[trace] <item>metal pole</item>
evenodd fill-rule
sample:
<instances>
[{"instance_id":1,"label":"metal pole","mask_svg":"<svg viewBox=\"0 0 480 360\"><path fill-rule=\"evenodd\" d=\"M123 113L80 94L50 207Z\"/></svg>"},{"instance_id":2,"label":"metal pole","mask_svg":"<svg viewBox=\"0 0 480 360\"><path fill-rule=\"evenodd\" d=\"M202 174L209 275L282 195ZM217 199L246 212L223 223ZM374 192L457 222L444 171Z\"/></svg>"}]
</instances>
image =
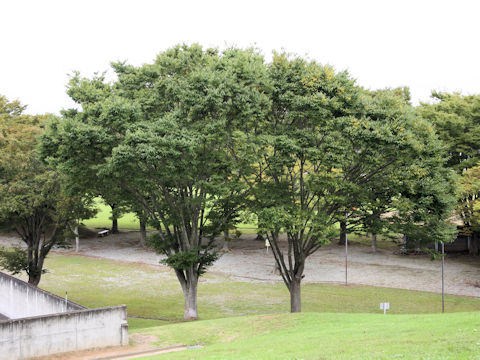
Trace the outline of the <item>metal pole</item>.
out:
<instances>
[{"instance_id":1,"label":"metal pole","mask_svg":"<svg viewBox=\"0 0 480 360\"><path fill-rule=\"evenodd\" d=\"M442 240L442 313L444 313L444 254L445 256L444 249L444 243Z\"/></svg>"},{"instance_id":2,"label":"metal pole","mask_svg":"<svg viewBox=\"0 0 480 360\"><path fill-rule=\"evenodd\" d=\"M345 228L345 284L347 287L348 283L348 237L346 227ZM345 212L346 223L347 223L348 215L348 214L349 213Z\"/></svg>"}]
</instances>

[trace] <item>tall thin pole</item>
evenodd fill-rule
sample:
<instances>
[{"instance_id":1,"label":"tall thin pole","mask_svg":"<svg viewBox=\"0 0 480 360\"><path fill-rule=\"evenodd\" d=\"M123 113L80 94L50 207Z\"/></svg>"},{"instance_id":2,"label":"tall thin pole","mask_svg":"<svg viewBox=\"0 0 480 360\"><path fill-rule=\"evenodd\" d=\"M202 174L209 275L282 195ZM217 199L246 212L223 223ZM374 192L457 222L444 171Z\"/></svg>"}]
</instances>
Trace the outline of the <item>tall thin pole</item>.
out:
<instances>
[{"instance_id":1,"label":"tall thin pole","mask_svg":"<svg viewBox=\"0 0 480 360\"><path fill-rule=\"evenodd\" d=\"M442 313L444 313L444 254L445 256L444 249L444 243L442 240Z\"/></svg>"},{"instance_id":2,"label":"tall thin pole","mask_svg":"<svg viewBox=\"0 0 480 360\"><path fill-rule=\"evenodd\" d=\"M347 287L348 283L348 237L346 227L345 228L345 284ZM347 223L348 218L348 214L349 213L345 212L345 217Z\"/></svg>"}]
</instances>

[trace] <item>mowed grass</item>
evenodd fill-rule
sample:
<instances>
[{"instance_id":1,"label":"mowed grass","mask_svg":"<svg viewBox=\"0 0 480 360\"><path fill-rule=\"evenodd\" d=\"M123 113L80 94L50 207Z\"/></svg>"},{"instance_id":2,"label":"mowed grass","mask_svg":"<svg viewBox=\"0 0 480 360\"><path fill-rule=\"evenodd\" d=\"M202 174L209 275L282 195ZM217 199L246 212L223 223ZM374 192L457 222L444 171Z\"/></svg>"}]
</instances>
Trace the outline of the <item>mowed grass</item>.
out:
<instances>
[{"instance_id":1,"label":"mowed grass","mask_svg":"<svg viewBox=\"0 0 480 360\"><path fill-rule=\"evenodd\" d=\"M289 359L453 359L480 359L480 312L469 313L413 315L344 314L318 313L284 314L265 316L254 316L177 324L149 329L144 332L157 337L156 345L161 346L174 344L201 345L205 348L201 348L141 358L144 359L259 359L266 360Z\"/></svg>"},{"instance_id":2,"label":"mowed grass","mask_svg":"<svg viewBox=\"0 0 480 360\"><path fill-rule=\"evenodd\" d=\"M82 222L84 225L90 228L111 228L112 224L111 215L111 208L107 205L105 205L101 199L97 198L95 201L95 206L98 210L96 216L90 219L84 220ZM140 225L138 219L134 213L124 213L118 220L118 225L119 229L130 230L139 230ZM244 234L255 234L257 230L255 224L249 224L238 224L238 229ZM153 230L153 227L148 229Z\"/></svg>"},{"instance_id":3,"label":"mowed grass","mask_svg":"<svg viewBox=\"0 0 480 360\"><path fill-rule=\"evenodd\" d=\"M50 271L43 276L40 286L61 296L68 292L69 299L89 307L99 307L126 303L129 316L142 317L147 319L129 319L131 329L135 329L182 321L184 307L182 291L173 271L165 267L123 262L60 254L52 254L47 258L46 268ZM351 313L379 313L379 303L389 301L392 307L388 314L412 314L437 313L441 311L441 295L425 292L363 286L351 286L319 284L304 284L302 290L302 308L304 312ZM241 282L222 275L208 273L200 280L198 294L198 307L199 315L202 320L249 315L263 315L285 313L289 313L289 294L284 284L280 282ZM446 295L446 312L480 311L480 299Z\"/></svg>"},{"instance_id":4,"label":"mowed grass","mask_svg":"<svg viewBox=\"0 0 480 360\"><path fill-rule=\"evenodd\" d=\"M84 220L82 221L87 227L92 228L111 228L112 224L111 213L111 208L102 201L101 198L95 198L95 206L98 210L96 216L90 219ZM118 219L118 223L119 229L138 230L140 225L138 219L134 213L126 213Z\"/></svg>"}]
</instances>

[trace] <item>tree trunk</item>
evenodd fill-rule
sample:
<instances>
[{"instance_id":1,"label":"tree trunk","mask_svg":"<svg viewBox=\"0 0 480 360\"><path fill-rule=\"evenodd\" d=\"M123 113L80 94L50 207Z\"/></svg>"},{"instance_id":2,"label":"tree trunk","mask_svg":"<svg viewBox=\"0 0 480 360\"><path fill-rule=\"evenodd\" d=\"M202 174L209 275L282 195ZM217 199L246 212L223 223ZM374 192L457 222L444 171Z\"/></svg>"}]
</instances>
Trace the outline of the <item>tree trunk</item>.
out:
<instances>
[{"instance_id":1,"label":"tree trunk","mask_svg":"<svg viewBox=\"0 0 480 360\"><path fill-rule=\"evenodd\" d=\"M407 236L404 234L402 238L402 243L401 252L402 254L406 254L407 252Z\"/></svg>"},{"instance_id":2,"label":"tree trunk","mask_svg":"<svg viewBox=\"0 0 480 360\"><path fill-rule=\"evenodd\" d=\"M74 232L73 230L75 237L75 252L79 252L79 237L78 224L76 224L74 228Z\"/></svg>"},{"instance_id":3,"label":"tree trunk","mask_svg":"<svg viewBox=\"0 0 480 360\"><path fill-rule=\"evenodd\" d=\"M229 231L228 229L224 231L224 236L223 251L230 251L230 244L231 242L229 238Z\"/></svg>"},{"instance_id":4,"label":"tree trunk","mask_svg":"<svg viewBox=\"0 0 480 360\"><path fill-rule=\"evenodd\" d=\"M28 283L33 286L37 287L41 279L41 271L39 274L31 275L29 275Z\"/></svg>"},{"instance_id":5,"label":"tree trunk","mask_svg":"<svg viewBox=\"0 0 480 360\"><path fill-rule=\"evenodd\" d=\"M293 277L292 281L291 281L289 290L290 292L291 312L293 313L297 312L301 312L301 278Z\"/></svg>"},{"instance_id":6,"label":"tree trunk","mask_svg":"<svg viewBox=\"0 0 480 360\"><path fill-rule=\"evenodd\" d=\"M372 249L375 254L377 251L377 235L372 233Z\"/></svg>"},{"instance_id":7,"label":"tree trunk","mask_svg":"<svg viewBox=\"0 0 480 360\"><path fill-rule=\"evenodd\" d=\"M347 227L347 225L345 221L340 221L340 233L338 245L345 245L346 241Z\"/></svg>"},{"instance_id":8,"label":"tree trunk","mask_svg":"<svg viewBox=\"0 0 480 360\"><path fill-rule=\"evenodd\" d=\"M112 225L111 232L112 234L116 234L119 233L118 226L118 217L115 211L116 205L114 204L109 206L111 207L112 220Z\"/></svg>"},{"instance_id":9,"label":"tree trunk","mask_svg":"<svg viewBox=\"0 0 480 360\"><path fill-rule=\"evenodd\" d=\"M114 235L115 234L119 233L118 226L118 219L115 217L113 217L112 220L112 227L111 231Z\"/></svg>"},{"instance_id":10,"label":"tree trunk","mask_svg":"<svg viewBox=\"0 0 480 360\"><path fill-rule=\"evenodd\" d=\"M198 318L197 307L197 284L189 283L188 286L188 290L186 294L184 295L185 297L185 304L184 319L187 320L197 320Z\"/></svg>"},{"instance_id":11,"label":"tree trunk","mask_svg":"<svg viewBox=\"0 0 480 360\"><path fill-rule=\"evenodd\" d=\"M37 249L36 249L31 252L31 256L29 256L28 275L29 276L28 283L36 287L39 283L41 279L43 266L44 262L44 257L42 257L42 251Z\"/></svg>"},{"instance_id":12,"label":"tree trunk","mask_svg":"<svg viewBox=\"0 0 480 360\"><path fill-rule=\"evenodd\" d=\"M415 242L415 251L416 253L420 253L421 251L421 243L420 239L417 238Z\"/></svg>"},{"instance_id":13,"label":"tree trunk","mask_svg":"<svg viewBox=\"0 0 480 360\"><path fill-rule=\"evenodd\" d=\"M278 275L280 275L280 268L277 262L275 262L274 271L273 269L273 274Z\"/></svg>"},{"instance_id":14,"label":"tree trunk","mask_svg":"<svg viewBox=\"0 0 480 360\"><path fill-rule=\"evenodd\" d=\"M184 316L184 320L198 320L197 303L197 298L198 276L192 268L191 268L186 271L180 270L175 269L176 274L179 281L181 285L184 296L185 307Z\"/></svg>"},{"instance_id":15,"label":"tree trunk","mask_svg":"<svg viewBox=\"0 0 480 360\"><path fill-rule=\"evenodd\" d=\"M146 230L146 225L144 221L140 220L140 233L141 237L140 238L140 245L143 247L147 246L146 245L146 235L147 237Z\"/></svg>"},{"instance_id":16,"label":"tree trunk","mask_svg":"<svg viewBox=\"0 0 480 360\"><path fill-rule=\"evenodd\" d=\"M479 233L476 231L474 231L471 237L471 245L469 250L469 254L474 256L479 254L479 248L480 250L479 241Z\"/></svg>"}]
</instances>

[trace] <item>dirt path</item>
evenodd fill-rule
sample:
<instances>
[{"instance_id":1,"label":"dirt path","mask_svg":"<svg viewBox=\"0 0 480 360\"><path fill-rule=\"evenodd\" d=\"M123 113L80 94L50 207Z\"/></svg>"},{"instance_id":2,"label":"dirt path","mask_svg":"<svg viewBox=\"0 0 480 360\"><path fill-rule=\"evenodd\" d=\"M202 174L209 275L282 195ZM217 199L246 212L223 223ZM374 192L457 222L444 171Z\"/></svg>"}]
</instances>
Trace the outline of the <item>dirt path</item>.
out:
<instances>
[{"instance_id":1,"label":"dirt path","mask_svg":"<svg viewBox=\"0 0 480 360\"><path fill-rule=\"evenodd\" d=\"M356 284L437 292L441 292L441 261L431 261L429 257L412 255L406 256L394 254L394 249L380 250L374 254L369 247L353 243L349 246L348 283ZM254 240L254 236L244 236L241 240L235 241L230 252L225 253L208 271L226 275L237 281L281 281L280 275L274 274L274 261L271 251L267 254L263 242ZM79 254L89 256L131 262L139 262L158 266L161 257L152 251L143 249L138 244L139 232L127 232L102 238L82 239ZM448 255L445 262L445 287L447 293L452 294L480 297L480 260L466 256ZM345 260L344 247L329 244L307 259L304 282L326 282L343 283L345 279ZM0 236L0 246L18 244L18 239L12 237ZM56 252L75 254L73 250L56 249Z\"/></svg>"}]
</instances>

